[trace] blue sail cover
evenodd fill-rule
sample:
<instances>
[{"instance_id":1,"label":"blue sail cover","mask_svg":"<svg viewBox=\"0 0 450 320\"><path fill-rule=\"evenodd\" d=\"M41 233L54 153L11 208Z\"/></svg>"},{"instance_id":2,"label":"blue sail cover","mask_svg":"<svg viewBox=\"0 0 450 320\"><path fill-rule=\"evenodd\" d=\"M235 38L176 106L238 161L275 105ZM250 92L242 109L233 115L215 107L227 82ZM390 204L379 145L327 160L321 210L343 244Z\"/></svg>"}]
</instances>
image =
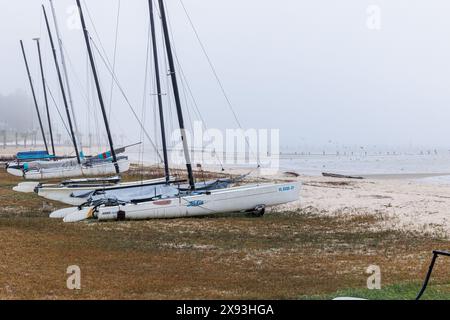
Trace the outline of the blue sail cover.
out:
<instances>
[{"instance_id":1,"label":"blue sail cover","mask_svg":"<svg viewBox=\"0 0 450 320\"><path fill-rule=\"evenodd\" d=\"M18 160L32 160L53 158L53 156L48 154L46 151L31 151L29 152L18 152L16 156Z\"/></svg>"}]
</instances>

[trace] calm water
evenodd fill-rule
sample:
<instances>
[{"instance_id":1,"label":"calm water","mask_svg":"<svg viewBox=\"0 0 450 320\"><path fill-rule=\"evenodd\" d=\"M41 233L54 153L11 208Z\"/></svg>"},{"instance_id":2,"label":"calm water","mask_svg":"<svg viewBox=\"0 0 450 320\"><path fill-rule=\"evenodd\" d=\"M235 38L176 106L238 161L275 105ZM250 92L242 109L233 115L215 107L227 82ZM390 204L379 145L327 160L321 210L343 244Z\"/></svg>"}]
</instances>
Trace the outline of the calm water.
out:
<instances>
[{"instance_id":1,"label":"calm water","mask_svg":"<svg viewBox=\"0 0 450 320\"><path fill-rule=\"evenodd\" d=\"M429 174L441 175L437 177L426 177L413 180L419 180L424 182L439 183L450 183L450 155L430 155L380 155L358 156L325 156L321 155L305 156L283 156L280 162L281 169L287 171L291 170L302 174L313 175L321 175L322 172L326 172L351 175L403 175L409 179L414 175Z\"/></svg>"},{"instance_id":2,"label":"calm water","mask_svg":"<svg viewBox=\"0 0 450 320\"><path fill-rule=\"evenodd\" d=\"M450 173L450 155L417 155L365 156L356 157L348 156L316 156L283 156L281 160L281 166L283 170L295 170L301 173L315 175L321 174L323 172L329 172L347 174L359 174L363 175L376 174L397 174Z\"/></svg>"},{"instance_id":3,"label":"calm water","mask_svg":"<svg viewBox=\"0 0 450 320\"><path fill-rule=\"evenodd\" d=\"M406 154L391 155L357 155L353 156L347 155L321 155L323 154L309 155L283 154L280 159L279 164L281 171L294 171L301 174L319 176L322 172L326 172L350 175L405 175L405 178L411 179L411 175L422 175L426 174L442 176L429 178L430 177L421 178L420 181L425 181L445 183L450 183L450 154L443 153L437 154L433 153L420 155ZM145 164L155 163L157 158L155 154L147 151L143 158L137 153L128 153L131 160L138 161L143 159ZM228 167L254 168L256 165L237 165L233 164ZM197 159L194 154L193 159L193 164L200 163L202 161L194 161ZM208 165L219 165L218 161Z\"/></svg>"}]
</instances>

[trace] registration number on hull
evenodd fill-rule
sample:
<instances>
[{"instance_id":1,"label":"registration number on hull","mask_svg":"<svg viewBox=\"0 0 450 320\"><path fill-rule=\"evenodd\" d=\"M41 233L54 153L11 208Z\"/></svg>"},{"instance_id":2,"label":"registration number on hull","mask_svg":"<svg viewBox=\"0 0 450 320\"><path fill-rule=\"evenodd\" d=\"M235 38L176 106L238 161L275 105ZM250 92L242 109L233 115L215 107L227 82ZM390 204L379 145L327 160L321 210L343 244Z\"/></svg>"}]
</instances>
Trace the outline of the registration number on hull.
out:
<instances>
[{"instance_id":1,"label":"registration number on hull","mask_svg":"<svg viewBox=\"0 0 450 320\"><path fill-rule=\"evenodd\" d=\"M279 192L286 192L291 191L295 189L295 186L284 186L286 187L281 187L279 188Z\"/></svg>"}]
</instances>

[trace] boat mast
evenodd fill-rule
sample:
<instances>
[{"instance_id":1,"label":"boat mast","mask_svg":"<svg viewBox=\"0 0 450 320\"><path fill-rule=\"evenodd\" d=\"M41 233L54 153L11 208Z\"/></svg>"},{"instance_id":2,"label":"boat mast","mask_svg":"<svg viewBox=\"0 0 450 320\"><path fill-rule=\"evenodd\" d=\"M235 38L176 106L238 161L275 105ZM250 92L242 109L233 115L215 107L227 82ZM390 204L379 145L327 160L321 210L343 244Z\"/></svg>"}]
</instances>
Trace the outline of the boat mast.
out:
<instances>
[{"instance_id":1,"label":"boat mast","mask_svg":"<svg viewBox=\"0 0 450 320\"><path fill-rule=\"evenodd\" d=\"M170 37L166 15L163 0L158 0L159 4L165 42L169 66L169 72L171 76L172 84L177 111L177 113L181 135L188 174L189 182L191 190L195 190L195 182L192 167L188 146L186 132L184 122L182 109L176 74L176 73L173 55L171 47Z\"/></svg>"},{"instance_id":2,"label":"boat mast","mask_svg":"<svg viewBox=\"0 0 450 320\"><path fill-rule=\"evenodd\" d=\"M58 78L59 83L61 91L66 112L71 135L73 144L75 151L78 164L81 164L80 154L79 153L76 138L74 131L68 103L62 78L61 71L59 65L55 47L48 19L45 8L42 4L43 12L50 42L51 46Z\"/></svg>"},{"instance_id":3,"label":"boat mast","mask_svg":"<svg viewBox=\"0 0 450 320\"><path fill-rule=\"evenodd\" d=\"M36 38L32 40L36 41L39 59L41 75L43 88L45 104L47 115L47 119L49 127L50 139L53 155L54 156L56 156L52 127L51 123L51 119L49 109L47 92L45 78L43 66L42 59L40 44L40 38Z\"/></svg>"},{"instance_id":4,"label":"boat mast","mask_svg":"<svg viewBox=\"0 0 450 320\"><path fill-rule=\"evenodd\" d=\"M149 0L150 22L152 41L153 50L153 54L155 69L156 84L157 90L157 95L159 110L160 125L162 141L163 153L165 169L165 175L167 184L170 180L170 176L168 158L166 136L164 118L164 113L163 109L162 96L160 76L158 56L155 27L154 15L153 0Z\"/></svg>"},{"instance_id":5,"label":"boat mast","mask_svg":"<svg viewBox=\"0 0 450 320\"><path fill-rule=\"evenodd\" d=\"M61 62L66 88L69 105L71 109L75 133L77 137L77 142L78 140L80 150L82 151L82 143L77 120L76 115L74 109L74 105L72 93L70 84L68 74L65 56L63 46L62 38L60 32L59 26L56 13L53 2L52 0L49 0L54 22L56 34L60 52Z\"/></svg>"},{"instance_id":6,"label":"boat mast","mask_svg":"<svg viewBox=\"0 0 450 320\"><path fill-rule=\"evenodd\" d=\"M20 40L20 43L26 68L29 80L33 98L40 126L43 139L47 154L49 153L49 151L46 139L41 117L39 110L33 83L26 55L24 47L23 42L24 41Z\"/></svg>"},{"instance_id":7,"label":"boat mast","mask_svg":"<svg viewBox=\"0 0 450 320\"><path fill-rule=\"evenodd\" d=\"M80 0L77 0L77 5L79 10L81 22L87 49L89 56L91 66L97 91L97 93L102 112L103 118L105 125L107 133L109 143L111 150L111 154L113 159L113 163L117 174L120 174L120 171L115 150L113 144L110 128L102 94L99 80L94 60L94 58L89 38L89 34L86 25L81 5Z\"/></svg>"}]
</instances>

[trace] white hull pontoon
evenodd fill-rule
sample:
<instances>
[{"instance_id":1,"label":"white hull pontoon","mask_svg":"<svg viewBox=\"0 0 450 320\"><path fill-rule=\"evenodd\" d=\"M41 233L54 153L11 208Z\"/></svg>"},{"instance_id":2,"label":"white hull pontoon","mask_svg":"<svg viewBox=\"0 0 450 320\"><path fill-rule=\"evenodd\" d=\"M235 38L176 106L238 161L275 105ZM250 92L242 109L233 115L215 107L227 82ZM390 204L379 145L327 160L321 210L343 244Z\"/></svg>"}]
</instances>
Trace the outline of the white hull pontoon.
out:
<instances>
[{"instance_id":1,"label":"white hull pontoon","mask_svg":"<svg viewBox=\"0 0 450 320\"><path fill-rule=\"evenodd\" d=\"M39 182L36 182L33 181L29 182L25 182L19 183L15 188L14 186L13 191L24 193L33 193L35 189L39 184Z\"/></svg>"},{"instance_id":2,"label":"white hull pontoon","mask_svg":"<svg viewBox=\"0 0 450 320\"><path fill-rule=\"evenodd\" d=\"M8 164L7 171L8 174L18 177L23 177L24 173L22 169L20 169L12 167L12 164Z\"/></svg>"},{"instance_id":3,"label":"white hull pontoon","mask_svg":"<svg viewBox=\"0 0 450 320\"><path fill-rule=\"evenodd\" d=\"M96 209L90 207L81 209L75 208L68 208L54 212L50 217L55 218L64 218L64 222L76 222L92 218L96 218L100 221L113 220L139 220L169 218L177 218L203 216L221 213L255 212L263 215L265 207L275 206L299 200L300 186L300 182L293 183L258 185L253 185L217 190L196 195L191 195L179 197L175 197L133 204L127 204L119 206L101 206Z\"/></svg>"},{"instance_id":4,"label":"white hull pontoon","mask_svg":"<svg viewBox=\"0 0 450 320\"><path fill-rule=\"evenodd\" d=\"M60 159L52 161L46 160L38 160L21 162L13 164L13 163L8 164L7 168L7 172L15 176L22 177L24 176L24 172L31 171L49 170L50 169L56 170L60 168L78 167L79 165L77 161L72 158L68 159Z\"/></svg>"},{"instance_id":5,"label":"white hull pontoon","mask_svg":"<svg viewBox=\"0 0 450 320\"><path fill-rule=\"evenodd\" d=\"M87 202L88 199L92 192L96 190L100 190L104 191L118 189L143 186L153 184L161 183L165 183L166 179L164 178L157 179L129 182L103 186L99 185L95 186L78 186L74 187L70 186L50 185L43 185L37 187L37 191L38 195L47 199L60 202L71 205L79 206Z\"/></svg>"},{"instance_id":6,"label":"white hull pontoon","mask_svg":"<svg viewBox=\"0 0 450 320\"><path fill-rule=\"evenodd\" d=\"M83 176L94 176L111 175L116 173L114 164L108 160L104 162L96 162L90 165L81 164L83 165L74 164L76 165L59 166L54 168L51 167L47 168L32 169L25 171L18 169L8 168L8 173L17 176L25 178L27 180L41 180L48 179L69 178ZM126 159L120 159L118 162L120 172L125 172L129 170L130 162Z\"/></svg>"}]
</instances>

